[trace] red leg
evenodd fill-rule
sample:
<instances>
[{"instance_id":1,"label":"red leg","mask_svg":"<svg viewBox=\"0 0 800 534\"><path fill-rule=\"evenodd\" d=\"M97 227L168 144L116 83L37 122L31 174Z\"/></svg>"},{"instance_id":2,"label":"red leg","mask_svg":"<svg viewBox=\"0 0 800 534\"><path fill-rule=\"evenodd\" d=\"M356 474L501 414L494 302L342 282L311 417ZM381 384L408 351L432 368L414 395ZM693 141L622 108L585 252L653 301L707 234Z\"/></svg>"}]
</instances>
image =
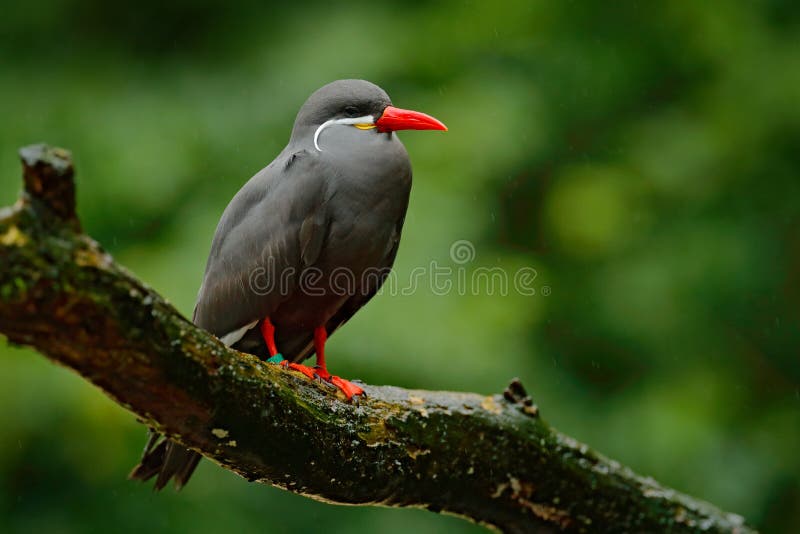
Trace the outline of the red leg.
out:
<instances>
[{"instance_id":1,"label":"red leg","mask_svg":"<svg viewBox=\"0 0 800 534\"><path fill-rule=\"evenodd\" d=\"M327 334L324 327L317 327L314 332L314 340L317 364L314 368L305 365L294 363L290 363L286 364L289 368L300 372L312 379L316 377L330 382L330 375L327 370L325 365L324 346L327 339Z\"/></svg>"},{"instance_id":2,"label":"red leg","mask_svg":"<svg viewBox=\"0 0 800 534\"><path fill-rule=\"evenodd\" d=\"M324 326L315 328L314 335L314 340L316 356L316 365L317 371L320 377L327 380L329 379L330 375L327 371L324 352L325 350L325 344L327 340L327 333Z\"/></svg>"},{"instance_id":3,"label":"red leg","mask_svg":"<svg viewBox=\"0 0 800 534\"><path fill-rule=\"evenodd\" d=\"M364 393L363 389L353 383L336 376L331 375L327 370L325 360L325 344L327 340L327 333L324 326L320 326L315 329L314 334L315 349L317 357L317 363L316 367L318 376L331 383L343 392L349 401L355 395L360 395Z\"/></svg>"},{"instance_id":4,"label":"red leg","mask_svg":"<svg viewBox=\"0 0 800 534\"><path fill-rule=\"evenodd\" d=\"M264 340L267 346L269 353L270 357L276 356L278 353L275 342L274 336L275 332L275 328L271 321L269 317L266 317L262 323L261 328L261 333Z\"/></svg>"}]
</instances>

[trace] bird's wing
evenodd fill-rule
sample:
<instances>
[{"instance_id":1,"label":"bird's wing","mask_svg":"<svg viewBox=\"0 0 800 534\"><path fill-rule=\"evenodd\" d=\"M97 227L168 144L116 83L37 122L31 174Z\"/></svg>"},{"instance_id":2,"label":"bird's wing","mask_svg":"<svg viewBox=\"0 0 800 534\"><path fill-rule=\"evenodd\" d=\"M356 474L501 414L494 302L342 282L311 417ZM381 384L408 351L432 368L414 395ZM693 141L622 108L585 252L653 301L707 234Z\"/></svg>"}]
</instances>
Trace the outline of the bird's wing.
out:
<instances>
[{"instance_id":1,"label":"bird's wing","mask_svg":"<svg viewBox=\"0 0 800 534\"><path fill-rule=\"evenodd\" d=\"M347 300L342 305L326 324L326 330L329 336L343 325L370 300L371 300L382 286L388 276L393 265L397 254L404 220L404 216L397 223L391 239L387 246L387 251L383 261L380 265L376 265L375 272L377 276L364 277L368 285ZM313 335L304 335L288 341L284 344L284 355L292 361L301 361L314 354Z\"/></svg>"},{"instance_id":2,"label":"bird's wing","mask_svg":"<svg viewBox=\"0 0 800 534\"><path fill-rule=\"evenodd\" d=\"M274 162L254 176L236 195L225 210L216 231L194 313L194 323L233 344L260 320L271 314L281 302L292 295L301 269L315 260L327 230L324 212L325 180L319 159L309 152L301 151L285 156L279 156Z\"/></svg>"},{"instance_id":3,"label":"bird's wing","mask_svg":"<svg viewBox=\"0 0 800 534\"><path fill-rule=\"evenodd\" d=\"M405 216L403 216L396 226L390 242L387 248L387 253L381 265L377 266L376 272L380 276L367 277L369 286L365 288L360 292L349 299L345 303L329 321L326 327L328 333L332 333L337 329L348 321L351 317L373 297L382 286L388 276L393 265L398 251L402 228Z\"/></svg>"}]
</instances>

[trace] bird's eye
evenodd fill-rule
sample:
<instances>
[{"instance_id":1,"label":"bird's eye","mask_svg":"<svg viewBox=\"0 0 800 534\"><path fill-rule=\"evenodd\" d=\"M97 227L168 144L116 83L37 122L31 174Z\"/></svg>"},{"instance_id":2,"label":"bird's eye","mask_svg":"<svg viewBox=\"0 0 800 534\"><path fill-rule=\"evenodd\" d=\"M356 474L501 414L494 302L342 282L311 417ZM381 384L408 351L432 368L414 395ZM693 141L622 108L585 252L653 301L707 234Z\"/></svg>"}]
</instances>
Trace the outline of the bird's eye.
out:
<instances>
[{"instance_id":1,"label":"bird's eye","mask_svg":"<svg viewBox=\"0 0 800 534\"><path fill-rule=\"evenodd\" d=\"M345 107L344 112L348 117L357 117L361 114L360 113L359 109L355 106L349 106Z\"/></svg>"}]
</instances>

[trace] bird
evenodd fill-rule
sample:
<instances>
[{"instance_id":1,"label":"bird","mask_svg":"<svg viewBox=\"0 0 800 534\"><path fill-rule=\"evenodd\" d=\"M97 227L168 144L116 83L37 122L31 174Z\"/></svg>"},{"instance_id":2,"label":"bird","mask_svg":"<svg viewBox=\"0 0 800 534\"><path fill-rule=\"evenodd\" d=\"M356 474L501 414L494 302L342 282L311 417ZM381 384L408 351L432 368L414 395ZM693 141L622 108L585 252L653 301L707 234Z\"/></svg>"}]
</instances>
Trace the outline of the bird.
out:
<instances>
[{"instance_id":1,"label":"bird","mask_svg":"<svg viewBox=\"0 0 800 534\"><path fill-rule=\"evenodd\" d=\"M331 82L312 93L298 111L287 145L274 160L245 183L225 209L216 229L193 314L193 323L218 337L226 345L333 385L349 400L365 394L359 385L328 373L325 349L326 340L374 296L388 276L396 256L410 196L412 172L409 154L395 132L402 130L448 130L444 124L430 115L393 106L385 90L366 80L348 79ZM154 488L160 491L171 479L178 490L188 482L200 459L201 455L151 430L141 459L128 478L144 481L156 477ZM312 368L301 363L315 353L316 365Z\"/></svg>"}]
</instances>

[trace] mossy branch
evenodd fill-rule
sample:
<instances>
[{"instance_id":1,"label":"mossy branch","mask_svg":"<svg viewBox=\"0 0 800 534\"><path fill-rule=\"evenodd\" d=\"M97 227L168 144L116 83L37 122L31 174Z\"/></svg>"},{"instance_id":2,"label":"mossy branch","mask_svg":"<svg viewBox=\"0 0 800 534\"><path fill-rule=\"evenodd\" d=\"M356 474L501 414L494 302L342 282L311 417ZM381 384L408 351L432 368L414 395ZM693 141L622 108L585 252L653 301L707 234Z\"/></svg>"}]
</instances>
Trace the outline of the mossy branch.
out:
<instances>
[{"instance_id":1,"label":"mossy branch","mask_svg":"<svg viewBox=\"0 0 800 534\"><path fill-rule=\"evenodd\" d=\"M17 205L0 210L0 331L13 343L31 346L53 360L73 369L152 427L249 480L275 485L313 498L338 503L420 507L458 515L507 532L553 531L750 532L741 517L659 485L548 427L517 380L501 395L416 391L384 386L364 386L368 397L352 405L319 383L223 346L216 338L192 325L163 298L116 263L95 241L81 233L75 210L71 160L67 151L39 145L22 149L25 189Z\"/></svg>"}]
</instances>

